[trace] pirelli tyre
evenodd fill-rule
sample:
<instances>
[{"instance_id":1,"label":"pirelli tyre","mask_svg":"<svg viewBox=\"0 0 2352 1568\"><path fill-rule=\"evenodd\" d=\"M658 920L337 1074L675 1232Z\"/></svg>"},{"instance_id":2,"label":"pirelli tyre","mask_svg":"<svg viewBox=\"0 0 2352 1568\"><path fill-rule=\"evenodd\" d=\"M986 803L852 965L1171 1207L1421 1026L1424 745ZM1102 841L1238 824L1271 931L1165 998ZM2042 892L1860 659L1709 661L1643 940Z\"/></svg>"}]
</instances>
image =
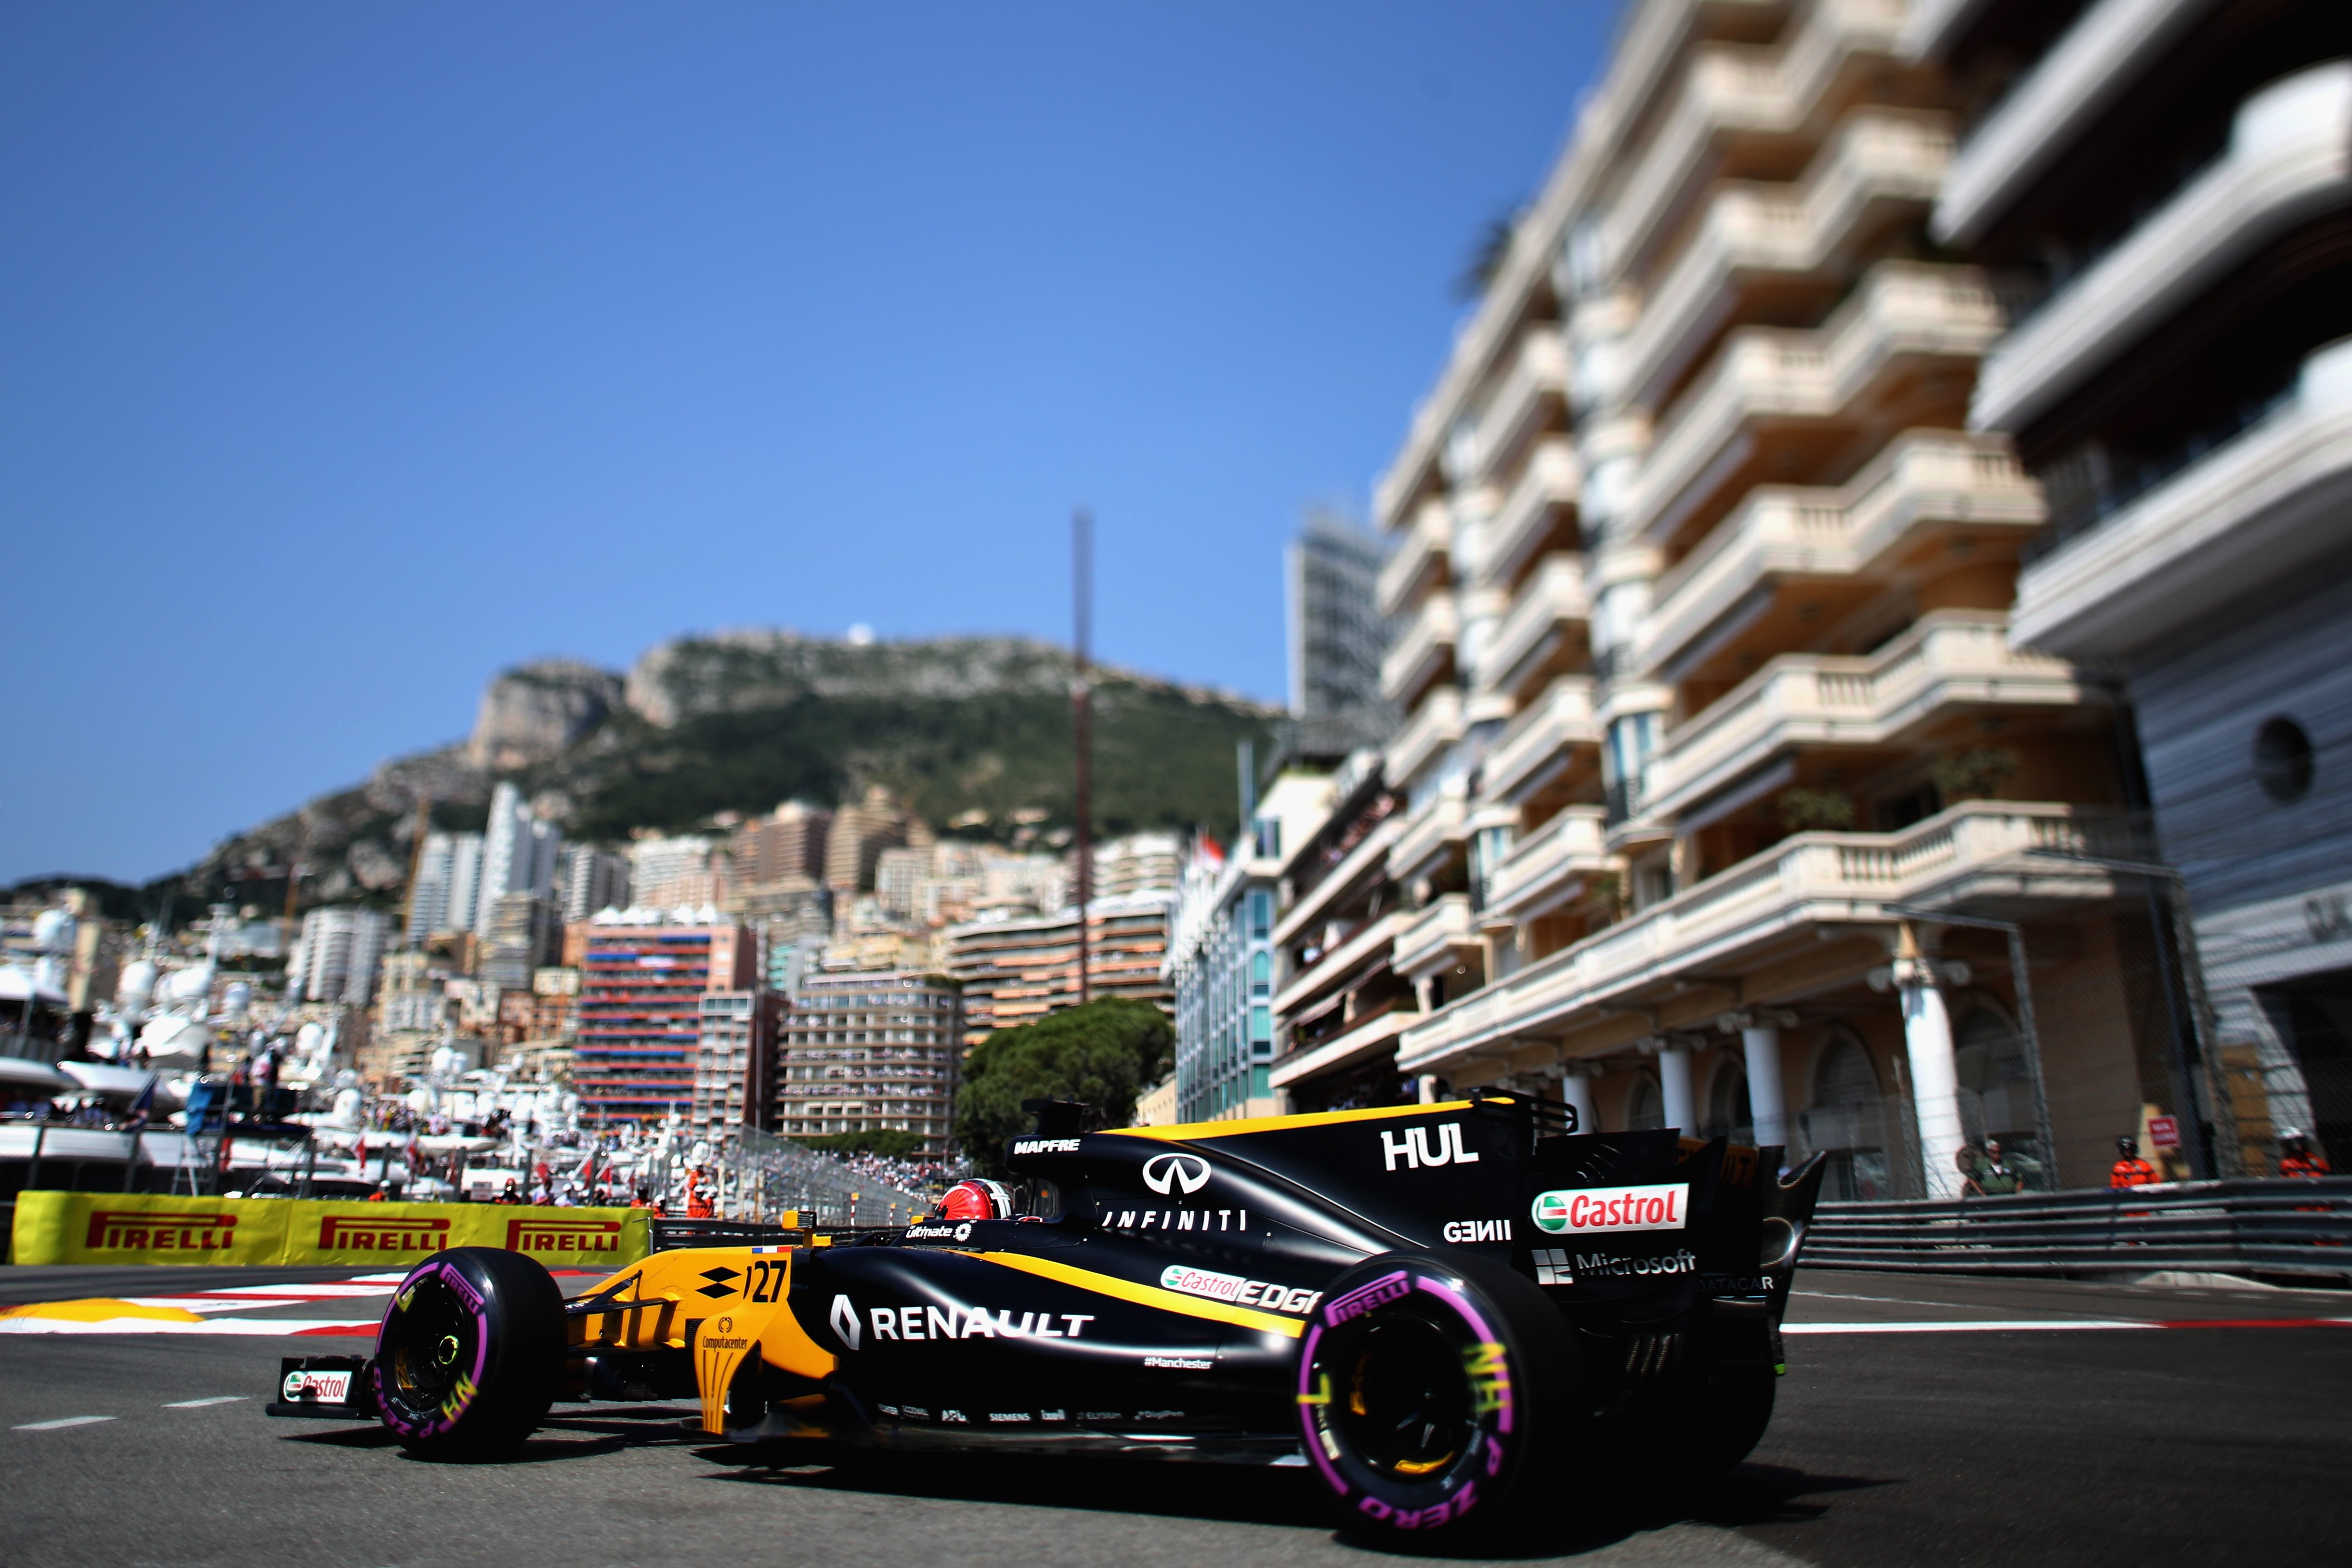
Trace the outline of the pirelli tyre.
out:
<instances>
[{"instance_id":1,"label":"pirelli tyre","mask_svg":"<svg viewBox=\"0 0 2352 1568\"><path fill-rule=\"evenodd\" d=\"M1580 1399L1573 1336L1557 1309L1525 1278L1483 1258L1398 1252L1370 1258L1337 1279L1308 1322L1300 1351L1297 1406L1307 1458L1338 1501L1349 1528L1393 1542L1422 1541L1433 1547L1521 1531L1551 1501L1577 1458L1591 1417Z\"/></svg>"},{"instance_id":2,"label":"pirelli tyre","mask_svg":"<svg viewBox=\"0 0 2352 1568\"><path fill-rule=\"evenodd\" d=\"M381 1421L412 1453L446 1458L493 1458L514 1449L542 1423L557 1392L562 1368L565 1339L562 1294L543 1266L524 1255L501 1249L471 1247L443 1252L411 1270L399 1289L379 1331L373 1370Z\"/></svg>"}]
</instances>

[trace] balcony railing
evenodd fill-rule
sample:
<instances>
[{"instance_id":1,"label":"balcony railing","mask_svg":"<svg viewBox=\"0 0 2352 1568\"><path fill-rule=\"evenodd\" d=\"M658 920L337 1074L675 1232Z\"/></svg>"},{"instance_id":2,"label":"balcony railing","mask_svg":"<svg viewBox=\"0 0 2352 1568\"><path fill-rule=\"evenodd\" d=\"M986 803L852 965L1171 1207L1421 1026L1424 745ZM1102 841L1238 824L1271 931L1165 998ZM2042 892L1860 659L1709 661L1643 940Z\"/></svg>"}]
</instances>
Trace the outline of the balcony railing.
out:
<instances>
[{"instance_id":1,"label":"balcony railing","mask_svg":"<svg viewBox=\"0 0 2352 1568\"><path fill-rule=\"evenodd\" d=\"M1573 443L1565 437L1547 437L1540 442L1490 525L1486 553L1477 571L1481 583L1507 584L1519 573L1533 552L1552 535L1558 516L1579 499L1580 475Z\"/></svg>"},{"instance_id":2,"label":"balcony railing","mask_svg":"<svg viewBox=\"0 0 2352 1568\"><path fill-rule=\"evenodd\" d=\"M1510 365L1477 418L1472 447L1472 471L1462 477L1465 483L1496 483L1510 456L1522 446L1547 405L1558 405L1565 397L1569 367L1562 334L1557 323L1541 323L1525 330Z\"/></svg>"},{"instance_id":3,"label":"balcony railing","mask_svg":"<svg viewBox=\"0 0 2352 1568\"><path fill-rule=\"evenodd\" d=\"M1484 691L1512 691L1575 627L1580 628L1591 618L1591 603L1585 582L1585 559L1580 552L1554 552L1546 555L1535 573L1520 589L1486 650L1478 658L1477 685Z\"/></svg>"},{"instance_id":4,"label":"balcony railing","mask_svg":"<svg viewBox=\"0 0 2352 1568\"><path fill-rule=\"evenodd\" d=\"M1880 56L1892 64L1905 8L1902 0L1826 0L1807 9L1801 28L1786 46L1775 49L1724 45L1701 46L1684 77L1681 89L1635 163L1601 228L1608 271L1640 273L1648 253L1671 226L1667 219L1684 210L1693 186L1711 174L1723 142L1736 137L1785 139L1802 132L1832 79L1856 56Z\"/></svg>"},{"instance_id":5,"label":"balcony railing","mask_svg":"<svg viewBox=\"0 0 2352 1568\"><path fill-rule=\"evenodd\" d=\"M1391 972L1410 979L1454 966L1458 953L1476 946L1478 939L1468 893L1444 894L1410 917L1397 934L1391 960Z\"/></svg>"},{"instance_id":6,"label":"balcony railing","mask_svg":"<svg viewBox=\"0 0 2352 1568\"><path fill-rule=\"evenodd\" d=\"M1445 562L1450 544L1451 527L1447 509L1444 502L1432 500L1420 507L1377 579L1376 597L1381 615L1394 617L1433 578L1437 568Z\"/></svg>"},{"instance_id":7,"label":"balcony railing","mask_svg":"<svg viewBox=\"0 0 2352 1568\"><path fill-rule=\"evenodd\" d=\"M1483 792L1488 798L1517 802L1542 786L1568 764L1573 748L1596 747L1601 738L1592 708L1592 679L1579 674L1556 677L1541 696L1514 719L1482 765Z\"/></svg>"},{"instance_id":8,"label":"balcony railing","mask_svg":"<svg viewBox=\"0 0 2352 1568\"><path fill-rule=\"evenodd\" d=\"M1890 208L1930 206L1952 153L1952 138L1941 116L1869 109L1848 118L1798 185L1729 184L1715 193L1696 234L1652 294L1625 348L1625 396L1635 405L1655 407L1664 387L1685 370L1720 318L1723 302L1736 293L1739 273L1809 274L1830 267L1860 232L1882 225Z\"/></svg>"},{"instance_id":9,"label":"balcony railing","mask_svg":"<svg viewBox=\"0 0 2352 1568\"><path fill-rule=\"evenodd\" d=\"M1604 807L1586 805L1568 806L1515 846L1510 854L1496 867L1489 879L1484 914L1490 923L1516 923L1543 915L1570 895L1578 879L1613 869L1615 863L1604 841Z\"/></svg>"},{"instance_id":10,"label":"balcony railing","mask_svg":"<svg viewBox=\"0 0 2352 1568\"><path fill-rule=\"evenodd\" d=\"M1424 597L1419 613L1399 636L1381 665L1381 693L1390 701L1407 703L1442 669L1451 656L1459 635L1459 619L1454 595L1440 591Z\"/></svg>"},{"instance_id":11,"label":"balcony railing","mask_svg":"<svg viewBox=\"0 0 2352 1568\"><path fill-rule=\"evenodd\" d=\"M2007 617L1997 611L1933 611L1896 640L1871 657L1787 655L1775 658L1714 704L1669 731L1648 765L1649 809L1664 819L1711 795L1790 750L1803 747L1871 747L1889 744L1930 716L1958 705L2073 709L2090 696L2066 661L2011 649L2006 634Z\"/></svg>"},{"instance_id":12,"label":"balcony railing","mask_svg":"<svg viewBox=\"0 0 2352 1568\"><path fill-rule=\"evenodd\" d=\"M1389 858L1388 869L1391 881L1408 881L1444 857L1450 847L1466 842L1468 812L1465 795L1451 789L1433 795L1421 810L1407 817Z\"/></svg>"},{"instance_id":13,"label":"balcony railing","mask_svg":"<svg viewBox=\"0 0 2352 1568\"><path fill-rule=\"evenodd\" d=\"M1710 371L1665 416L1628 506L1629 531L1664 537L1702 496L1692 493L1713 475L1743 424L1761 416L1831 421L1858 408L1897 370L1921 360L1974 363L1999 335L2002 317L1990 291L1973 269L1885 261L1873 268L1853 299L1815 331L1745 327L1727 337Z\"/></svg>"},{"instance_id":14,"label":"balcony railing","mask_svg":"<svg viewBox=\"0 0 2352 1568\"><path fill-rule=\"evenodd\" d=\"M1428 765L1463 738L1465 731L1461 692L1451 686L1433 689L1385 750L1384 776L1392 786L1404 787L1416 779Z\"/></svg>"},{"instance_id":15,"label":"balcony railing","mask_svg":"<svg viewBox=\"0 0 2352 1568\"><path fill-rule=\"evenodd\" d=\"M1444 1070L1444 1064L1524 1034L1553 1035L1598 1020L1601 1012L1644 988L1692 973L1721 973L1809 923L1849 925L1879 918L1885 906L1927 903L1975 873L2022 871L2042 854L2082 854L2105 814L2067 805L1981 802L1958 805L1897 834L1810 833L1796 835L1668 900L1441 1009L1408 1033L1398 1056L1402 1071ZM2109 898L2113 880L2088 868L2047 884L2046 897ZM2012 900L2042 885L2018 875L2002 879L2003 895Z\"/></svg>"},{"instance_id":16,"label":"balcony railing","mask_svg":"<svg viewBox=\"0 0 2352 1568\"><path fill-rule=\"evenodd\" d=\"M2030 533L2045 517L2041 493L2000 437L1920 430L1899 437L1843 487L1829 488L1764 486L1752 490L1739 507L1656 582L1648 631L1635 661L1639 668L1656 668L1673 659L1751 597L1759 584L1780 574L1829 577L1876 574L1926 530L1965 526L1977 532Z\"/></svg>"},{"instance_id":17,"label":"balcony railing","mask_svg":"<svg viewBox=\"0 0 2352 1568\"><path fill-rule=\"evenodd\" d=\"M1370 957L1387 952L1405 917L1397 910L1366 922L1288 983L1273 997L1272 1009L1279 1017L1293 1015L1310 1000L1358 971Z\"/></svg>"}]
</instances>

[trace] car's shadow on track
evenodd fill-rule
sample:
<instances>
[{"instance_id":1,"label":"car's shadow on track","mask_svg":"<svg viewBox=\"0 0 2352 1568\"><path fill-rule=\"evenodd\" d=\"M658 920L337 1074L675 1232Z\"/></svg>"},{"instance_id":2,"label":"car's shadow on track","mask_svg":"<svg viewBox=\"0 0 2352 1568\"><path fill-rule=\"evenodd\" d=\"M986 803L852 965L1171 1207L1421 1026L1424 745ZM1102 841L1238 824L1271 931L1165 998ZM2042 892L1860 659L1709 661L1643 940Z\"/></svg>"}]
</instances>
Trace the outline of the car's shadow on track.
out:
<instances>
[{"instance_id":1,"label":"car's shadow on track","mask_svg":"<svg viewBox=\"0 0 2352 1568\"><path fill-rule=\"evenodd\" d=\"M698 1447L695 1457L727 1468L706 1479L730 1483L1276 1525L1330 1531L1336 1521L1330 1501L1309 1472L1288 1467L1217 1467L1086 1457L1041 1461L1035 1457L917 1454L729 1446ZM1436 1551L1339 1529L1332 1540L1370 1552L1507 1561L1574 1556L1611 1546L1635 1535L1690 1521L1721 1527L1810 1521L1831 1510L1824 1495L1887 1483L1865 1478L1812 1476L1788 1468L1747 1464L1705 1490L1679 1497L1617 1488L1612 1503L1549 1523L1527 1537L1481 1542L1474 1551Z\"/></svg>"}]
</instances>

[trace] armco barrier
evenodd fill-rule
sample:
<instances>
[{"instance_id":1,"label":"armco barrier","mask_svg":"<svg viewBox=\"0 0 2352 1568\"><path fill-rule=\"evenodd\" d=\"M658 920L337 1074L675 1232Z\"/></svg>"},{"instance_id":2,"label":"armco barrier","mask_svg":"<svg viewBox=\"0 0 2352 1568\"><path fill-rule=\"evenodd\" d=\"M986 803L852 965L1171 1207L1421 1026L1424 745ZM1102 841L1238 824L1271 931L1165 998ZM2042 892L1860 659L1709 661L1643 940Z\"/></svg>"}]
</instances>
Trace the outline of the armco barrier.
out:
<instances>
[{"instance_id":1,"label":"armco barrier","mask_svg":"<svg viewBox=\"0 0 2352 1568\"><path fill-rule=\"evenodd\" d=\"M12 1233L14 1261L20 1264L249 1264L401 1268L432 1252L467 1245L521 1251L552 1268L619 1268L647 1256L651 1238L649 1211L615 1208L561 1208L493 1205L237 1199L37 1191L18 1194Z\"/></svg>"},{"instance_id":2,"label":"armco barrier","mask_svg":"<svg viewBox=\"0 0 2352 1568\"><path fill-rule=\"evenodd\" d=\"M2236 1179L2174 1184L2125 1190L2027 1194L1948 1201L1823 1203L1809 1229L1801 1259L1804 1267L2000 1274L2063 1275L2176 1271L2352 1279L2352 1176L2315 1180Z\"/></svg>"}]
</instances>

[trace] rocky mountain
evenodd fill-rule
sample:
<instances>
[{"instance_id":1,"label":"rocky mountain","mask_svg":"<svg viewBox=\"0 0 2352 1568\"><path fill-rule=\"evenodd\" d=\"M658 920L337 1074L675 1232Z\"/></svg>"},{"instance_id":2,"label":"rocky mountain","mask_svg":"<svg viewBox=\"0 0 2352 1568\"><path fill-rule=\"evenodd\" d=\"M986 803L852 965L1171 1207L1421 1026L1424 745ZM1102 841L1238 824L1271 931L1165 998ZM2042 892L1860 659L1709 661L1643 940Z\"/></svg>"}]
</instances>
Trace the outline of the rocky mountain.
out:
<instances>
[{"instance_id":1,"label":"rocky mountain","mask_svg":"<svg viewBox=\"0 0 2352 1568\"><path fill-rule=\"evenodd\" d=\"M494 783L512 778L583 841L622 842L633 827L688 831L724 813L756 814L792 797L835 804L884 783L918 815L971 834L1009 837L1017 821L1050 832L1074 816L1069 655L1046 644L1005 637L856 643L778 631L734 631L669 640L646 651L625 675L565 658L536 661L499 673L486 687L466 742L385 762L366 779L228 838L171 883L189 900L279 904L288 864L303 866L300 903L359 900L394 906L404 895L417 801L429 796L436 828L478 828ZM1234 742L1251 739L1265 755L1275 711L1240 698L1107 668L1095 676L1095 814L1098 833L1203 825L1223 837L1235 826Z\"/></svg>"}]
</instances>

